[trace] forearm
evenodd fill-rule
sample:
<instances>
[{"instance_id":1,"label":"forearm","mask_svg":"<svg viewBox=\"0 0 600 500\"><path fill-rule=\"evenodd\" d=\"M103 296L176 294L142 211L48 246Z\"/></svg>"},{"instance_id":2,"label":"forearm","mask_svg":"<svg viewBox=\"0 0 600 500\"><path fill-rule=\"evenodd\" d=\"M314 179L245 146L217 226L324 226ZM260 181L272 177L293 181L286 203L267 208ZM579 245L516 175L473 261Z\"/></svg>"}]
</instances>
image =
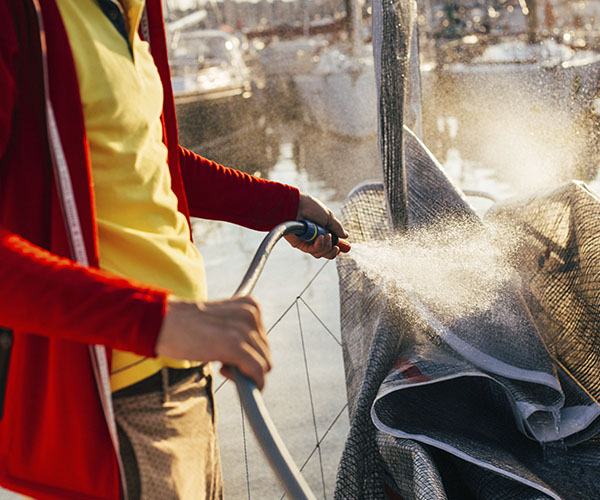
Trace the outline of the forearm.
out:
<instances>
[{"instance_id":1,"label":"forearm","mask_svg":"<svg viewBox=\"0 0 600 500\"><path fill-rule=\"evenodd\" d=\"M236 170L222 166L180 147L180 164L191 216L235 223L256 230L269 230L279 223L296 218L300 194L296 188L285 184L258 178Z\"/></svg>"},{"instance_id":2,"label":"forearm","mask_svg":"<svg viewBox=\"0 0 600 500\"><path fill-rule=\"evenodd\" d=\"M68 259L59 257L34 245L15 234L0 228L0 321L3 327L91 344L100 344L149 356L154 355L155 344L165 311L168 291L134 282L97 269L83 267Z\"/></svg>"}]
</instances>

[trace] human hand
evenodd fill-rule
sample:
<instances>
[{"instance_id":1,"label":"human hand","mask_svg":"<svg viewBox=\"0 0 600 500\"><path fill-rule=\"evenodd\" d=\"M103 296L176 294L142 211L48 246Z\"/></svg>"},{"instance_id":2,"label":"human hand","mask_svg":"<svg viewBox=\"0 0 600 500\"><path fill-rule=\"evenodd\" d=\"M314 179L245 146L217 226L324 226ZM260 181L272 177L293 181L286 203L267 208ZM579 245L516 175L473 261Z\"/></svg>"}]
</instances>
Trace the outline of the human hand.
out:
<instances>
[{"instance_id":1,"label":"human hand","mask_svg":"<svg viewBox=\"0 0 600 500\"><path fill-rule=\"evenodd\" d=\"M312 255L316 258L325 258L332 259L336 257L339 252L348 252L351 248L349 243L343 239L348 237L348 233L344 229L341 223L329 209L320 201L308 194L301 193L299 206L297 214L297 219L307 219L320 225L338 237L338 243L333 246L331 234L320 236L313 242L309 243L301 240L293 234L286 235L285 237L292 246Z\"/></svg>"},{"instance_id":2,"label":"human hand","mask_svg":"<svg viewBox=\"0 0 600 500\"><path fill-rule=\"evenodd\" d=\"M157 341L155 349L157 355L166 356L171 358L205 362L218 361L224 364L220 373L231 379L227 366L233 366L252 380L261 391L264 386L265 377L272 367L270 350L258 303L250 297L242 297L217 301L194 303L171 295L168 304L168 308Z\"/></svg>"}]
</instances>

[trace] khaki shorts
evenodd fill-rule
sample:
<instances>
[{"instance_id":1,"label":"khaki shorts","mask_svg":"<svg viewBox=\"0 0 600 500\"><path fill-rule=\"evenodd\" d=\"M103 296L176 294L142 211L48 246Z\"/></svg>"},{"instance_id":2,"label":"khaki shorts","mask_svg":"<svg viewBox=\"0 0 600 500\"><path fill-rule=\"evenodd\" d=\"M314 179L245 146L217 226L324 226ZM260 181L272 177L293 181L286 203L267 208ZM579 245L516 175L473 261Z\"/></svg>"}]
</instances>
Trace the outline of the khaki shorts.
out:
<instances>
[{"instance_id":1,"label":"khaki shorts","mask_svg":"<svg viewBox=\"0 0 600 500\"><path fill-rule=\"evenodd\" d=\"M112 394L120 440L121 454L124 463L129 500L210 500L223 498L221 468L216 434L214 401L212 391L212 378L208 367L200 367L196 369L178 370L165 368L151 378Z\"/></svg>"}]
</instances>

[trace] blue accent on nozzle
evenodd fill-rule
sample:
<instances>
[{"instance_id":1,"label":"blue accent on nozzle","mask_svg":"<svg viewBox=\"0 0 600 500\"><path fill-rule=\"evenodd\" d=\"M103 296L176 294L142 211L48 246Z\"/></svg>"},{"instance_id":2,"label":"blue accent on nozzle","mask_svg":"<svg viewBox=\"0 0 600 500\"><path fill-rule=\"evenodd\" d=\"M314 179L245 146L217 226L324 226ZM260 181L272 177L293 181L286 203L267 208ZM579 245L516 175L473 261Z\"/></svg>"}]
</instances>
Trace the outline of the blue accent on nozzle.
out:
<instances>
[{"instance_id":1,"label":"blue accent on nozzle","mask_svg":"<svg viewBox=\"0 0 600 500\"><path fill-rule=\"evenodd\" d=\"M303 222L306 227L305 231L300 234L296 234L301 240L306 241L310 243L317 239L318 236L327 234L331 234L332 238L332 244L333 246L337 245L338 241L337 235L331 233L323 227L318 224L308 220L303 220Z\"/></svg>"}]
</instances>

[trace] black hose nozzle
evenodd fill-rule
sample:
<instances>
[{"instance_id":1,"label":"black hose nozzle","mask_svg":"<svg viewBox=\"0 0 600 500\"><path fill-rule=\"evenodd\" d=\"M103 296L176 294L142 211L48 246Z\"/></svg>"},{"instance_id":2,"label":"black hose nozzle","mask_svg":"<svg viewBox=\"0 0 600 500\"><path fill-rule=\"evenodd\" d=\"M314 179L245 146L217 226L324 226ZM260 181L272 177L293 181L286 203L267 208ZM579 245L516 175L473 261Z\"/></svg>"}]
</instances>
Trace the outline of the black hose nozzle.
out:
<instances>
[{"instance_id":1,"label":"black hose nozzle","mask_svg":"<svg viewBox=\"0 0 600 500\"><path fill-rule=\"evenodd\" d=\"M307 220L300 221L305 227L304 231L298 230L293 232L298 238L309 243L313 243L319 235L331 234L332 238L332 244L333 246L337 245L338 241L338 236L332 233L320 225L314 222Z\"/></svg>"}]
</instances>

